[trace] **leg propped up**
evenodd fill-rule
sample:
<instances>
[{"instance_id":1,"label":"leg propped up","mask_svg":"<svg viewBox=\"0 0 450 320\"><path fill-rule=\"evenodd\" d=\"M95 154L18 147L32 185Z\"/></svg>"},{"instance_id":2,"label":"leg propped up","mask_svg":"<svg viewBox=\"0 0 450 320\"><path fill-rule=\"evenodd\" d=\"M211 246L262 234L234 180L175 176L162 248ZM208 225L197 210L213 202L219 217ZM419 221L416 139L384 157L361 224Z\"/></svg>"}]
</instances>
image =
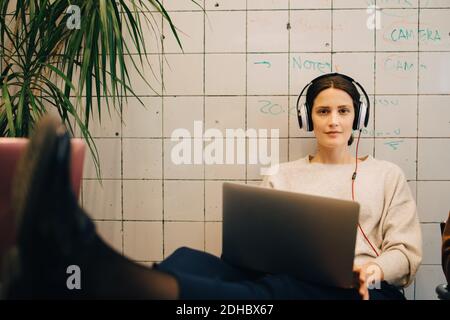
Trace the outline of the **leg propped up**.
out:
<instances>
[{"instance_id":1,"label":"leg propped up","mask_svg":"<svg viewBox=\"0 0 450 320\"><path fill-rule=\"evenodd\" d=\"M17 229L18 233L16 246L7 254L5 263L3 297L10 299L68 299L72 298L101 299L176 299L178 295L178 284L175 278L166 273L142 266L126 258L107 245L98 235L93 222L82 208L80 208L70 186L70 137L57 118L47 116L39 123L26 151L19 163L13 190L13 205L17 220ZM74 287L68 284L71 276L67 269L74 265L79 272L80 284Z\"/></svg>"}]
</instances>

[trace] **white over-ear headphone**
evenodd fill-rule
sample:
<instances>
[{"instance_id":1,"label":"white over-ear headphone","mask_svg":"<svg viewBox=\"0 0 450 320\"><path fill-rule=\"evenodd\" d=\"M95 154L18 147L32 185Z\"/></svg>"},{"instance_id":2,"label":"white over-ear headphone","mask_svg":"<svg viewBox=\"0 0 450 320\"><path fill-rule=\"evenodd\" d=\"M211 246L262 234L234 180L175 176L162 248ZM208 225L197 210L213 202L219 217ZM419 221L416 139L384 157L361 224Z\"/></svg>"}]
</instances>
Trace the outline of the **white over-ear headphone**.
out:
<instances>
[{"instance_id":1,"label":"white over-ear headphone","mask_svg":"<svg viewBox=\"0 0 450 320\"><path fill-rule=\"evenodd\" d=\"M328 74L322 75L314 79L303 88L298 97L296 105L298 117L298 121L300 129L307 131L313 131L313 127L312 118L311 114L312 106L308 106L306 100L305 103L299 106L299 102L301 97L306 89L320 79L334 76L338 76L343 78L353 83L362 90L362 94L360 100L355 106L355 119L353 123L353 130L359 130L368 125L370 105L370 101L368 96L366 92L362 86L357 82L350 77L346 75L338 73L330 73Z\"/></svg>"}]
</instances>

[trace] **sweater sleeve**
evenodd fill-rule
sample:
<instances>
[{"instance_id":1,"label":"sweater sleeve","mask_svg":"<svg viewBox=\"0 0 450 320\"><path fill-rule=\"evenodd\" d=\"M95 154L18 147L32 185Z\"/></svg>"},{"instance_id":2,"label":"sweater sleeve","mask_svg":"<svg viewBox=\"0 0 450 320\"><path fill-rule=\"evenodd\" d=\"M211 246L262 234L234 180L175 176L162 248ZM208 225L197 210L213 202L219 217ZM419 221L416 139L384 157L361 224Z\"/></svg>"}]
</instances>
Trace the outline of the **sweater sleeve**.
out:
<instances>
[{"instance_id":1,"label":"sweater sleeve","mask_svg":"<svg viewBox=\"0 0 450 320\"><path fill-rule=\"evenodd\" d=\"M449 216L446 223L443 235L442 244L442 267L448 283L450 284L450 213L449 211Z\"/></svg>"},{"instance_id":2,"label":"sweater sleeve","mask_svg":"<svg viewBox=\"0 0 450 320\"><path fill-rule=\"evenodd\" d=\"M387 175L385 189L385 215L380 219L382 236L381 253L374 261L382 268L384 275L384 280L396 286L407 286L412 282L420 264L422 259L422 240L421 229L418 217L416 204L406 180L405 176L399 167L395 166Z\"/></svg>"}]
</instances>

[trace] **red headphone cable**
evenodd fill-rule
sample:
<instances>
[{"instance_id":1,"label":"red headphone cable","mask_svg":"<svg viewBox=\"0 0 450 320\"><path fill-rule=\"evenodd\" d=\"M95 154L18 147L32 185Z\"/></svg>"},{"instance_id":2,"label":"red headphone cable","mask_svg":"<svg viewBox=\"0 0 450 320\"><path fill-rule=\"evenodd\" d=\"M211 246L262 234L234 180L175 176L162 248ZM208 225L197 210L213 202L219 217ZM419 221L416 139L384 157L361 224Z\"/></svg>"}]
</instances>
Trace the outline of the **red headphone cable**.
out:
<instances>
[{"instance_id":1,"label":"red headphone cable","mask_svg":"<svg viewBox=\"0 0 450 320\"><path fill-rule=\"evenodd\" d=\"M357 175L358 161L358 150L361 133L362 130L359 130L358 138L356 146L356 163L355 170L352 176L352 200L355 201L354 190L354 183ZM365 239L375 253L378 258L379 254L370 241L363 230L360 224L358 222L358 226Z\"/></svg>"}]
</instances>

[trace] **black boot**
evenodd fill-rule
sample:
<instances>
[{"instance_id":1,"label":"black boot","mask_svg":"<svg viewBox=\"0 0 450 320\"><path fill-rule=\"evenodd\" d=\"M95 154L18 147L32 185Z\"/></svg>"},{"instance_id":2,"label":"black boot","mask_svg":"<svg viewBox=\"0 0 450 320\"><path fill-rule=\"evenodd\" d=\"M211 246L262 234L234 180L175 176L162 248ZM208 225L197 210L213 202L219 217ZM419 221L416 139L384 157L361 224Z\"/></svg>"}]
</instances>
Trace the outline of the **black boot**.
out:
<instances>
[{"instance_id":1,"label":"black boot","mask_svg":"<svg viewBox=\"0 0 450 320\"><path fill-rule=\"evenodd\" d=\"M7 267L5 271L5 287L4 296L8 299L79 299L106 298L175 299L179 293L175 278L161 272L146 268L127 259L112 249L97 235L93 221L88 216L79 206L71 188L70 177L70 137L57 118L47 117L40 122L28 147L18 166L13 193L13 203L17 220L17 243L7 256Z\"/></svg>"},{"instance_id":2,"label":"black boot","mask_svg":"<svg viewBox=\"0 0 450 320\"><path fill-rule=\"evenodd\" d=\"M71 189L70 178L70 138L67 132L55 118L46 117L39 124L36 131L18 165L18 170L15 177L12 202L17 220L17 243L8 256L5 284L6 290L5 294L7 298L60 298L79 297L85 295L86 291L76 289L68 290L67 280L71 274L66 273L75 265L79 267L81 271L88 266L90 251L81 251L85 247L92 246L96 241L96 236L94 224L86 215L81 214L75 197ZM68 287L77 286L77 280L73 278ZM84 280L81 276L81 288Z\"/></svg>"}]
</instances>

